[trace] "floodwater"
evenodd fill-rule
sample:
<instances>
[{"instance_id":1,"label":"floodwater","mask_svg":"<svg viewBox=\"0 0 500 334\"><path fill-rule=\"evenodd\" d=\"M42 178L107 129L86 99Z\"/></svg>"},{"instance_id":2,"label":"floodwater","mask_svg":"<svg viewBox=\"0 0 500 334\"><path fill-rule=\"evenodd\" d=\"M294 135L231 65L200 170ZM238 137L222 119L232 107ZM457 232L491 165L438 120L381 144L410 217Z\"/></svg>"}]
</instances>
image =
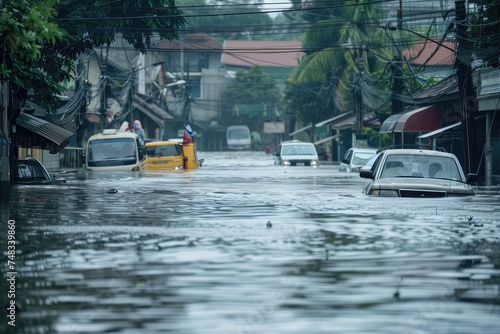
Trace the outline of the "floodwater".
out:
<instances>
[{"instance_id":1,"label":"floodwater","mask_svg":"<svg viewBox=\"0 0 500 334\"><path fill-rule=\"evenodd\" d=\"M16 327L11 327L3 314L0 333L144 333L220 334L239 333L500 333L500 187L478 188L476 196L464 198L423 199L367 197L360 192L368 181L356 175L337 172L337 166L324 165L317 168L273 166L272 156L259 152L198 152L206 163L196 171L145 175L130 173L67 173L65 184L46 186L15 186L10 203L1 203L2 305L8 305L7 294L7 220L15 220L16 254Z\"/></svg>"}]
</instances>

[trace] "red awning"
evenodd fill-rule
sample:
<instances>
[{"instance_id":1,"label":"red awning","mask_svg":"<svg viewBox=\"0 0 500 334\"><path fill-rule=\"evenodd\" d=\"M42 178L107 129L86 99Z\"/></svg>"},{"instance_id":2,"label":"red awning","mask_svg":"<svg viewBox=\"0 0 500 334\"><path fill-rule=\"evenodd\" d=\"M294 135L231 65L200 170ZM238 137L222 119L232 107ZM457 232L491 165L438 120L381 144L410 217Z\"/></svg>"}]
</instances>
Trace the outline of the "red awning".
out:
<instances>
[{"instance_id":1,"label":"red awning","mask_svg":"<svg viewBox=\"0 0 500 334\"><path fill-rule=\"evenodd\" d=\"M420 108L410 111L392 115L383 122L380 133L405 132L430 132L439 129L440 125L440 115L439 108L435 105Z\"/></svg>"}]
</instances>

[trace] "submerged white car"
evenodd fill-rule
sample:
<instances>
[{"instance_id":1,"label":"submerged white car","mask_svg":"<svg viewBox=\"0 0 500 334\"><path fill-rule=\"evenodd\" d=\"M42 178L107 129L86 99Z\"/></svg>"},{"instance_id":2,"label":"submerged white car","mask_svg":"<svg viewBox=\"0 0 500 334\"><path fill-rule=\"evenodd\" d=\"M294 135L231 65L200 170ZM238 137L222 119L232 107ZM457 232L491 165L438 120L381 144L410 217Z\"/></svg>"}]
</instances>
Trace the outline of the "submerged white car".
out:
<instances>
[{"instance_id":1,"label":"submerged white car","mask_svg":"<svg viewBox=\"0 0 500 334\"><path fill-rule=\"evenodd\" d=\"M427 149L389 149L381 151L371 159L365 166L360 169L360 177L372 179L363 189L364 194L377 196L400 197L417 197L421 198L432 197L467 196L474 195L474 191L470 183L477 181L477 174L469 174L466 179L458 159L455 154Z\"/></svg>"},{"instance_id":2,"label":"submerged white car","mask_svg":"<svg viewBox=\"0 0 500 334\"><path fill-rule=\"evenodd\" d=\"M371 157L377 153L377 149L373 148L366 147L362 147L357 148L353 147L348 150L345 154L339 166L338 170L342 172L359 172L360 168L366 164Z\"/></svg>"},{"instance_id":3,"label":"submerged white car","mask_svg":"<svg viewBox=\"0 0 500 334\"><path fill-rule=\"evenodd\" d=\"M292 166L302 165L309 166L319 166L319 158L315 147L313 143L298 141L300 140L291 140L289 141L285 141L279 144L277 151L275 154L275 165Z\"/></svg>"}]
</instances>

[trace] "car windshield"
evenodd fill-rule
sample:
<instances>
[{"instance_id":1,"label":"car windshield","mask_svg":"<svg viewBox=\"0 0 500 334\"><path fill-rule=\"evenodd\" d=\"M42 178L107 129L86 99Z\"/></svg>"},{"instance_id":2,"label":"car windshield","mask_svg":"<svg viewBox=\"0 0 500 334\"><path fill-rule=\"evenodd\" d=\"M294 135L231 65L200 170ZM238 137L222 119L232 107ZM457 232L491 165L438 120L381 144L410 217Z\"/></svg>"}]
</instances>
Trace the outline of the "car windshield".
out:
<instances>
[{"instance_id":1,"label":"car windshield","mask_svg":"<svg viewBox=\"0 0 500 334\"><path fill-rule=\"evenodd\" d=\"M26 161L19 161L17 169L15 169L14 178L16 181L35 180L33 179L42 180L50 180L50 177L42 166L34 162Z\"/></svg>"},{"instance_id":2,"label":"car windshield","mask_svg":"<svg viewBox=\"0 0 500 334\"><path fill-rule=\"evenodd\" d=\"M119 138L115 139L92 140L88 146L88 162L89 166L115 166L133 164L136 162L136 147L134 139L130 138Z\"/></svg>"},{"instance_id":3,"label":"car windshield","mask_svg":"<svg viewBox=\"0 0 500 334\"><path fill-rule=\"evenodd\" d=\"M310 145L295 144L293 145L287 145L283 146L282 153L282 155L315 155L316 153L314 146Z\"/></svg>"},{"instance_id":4,"label":"car windshield","mask_svg":"<svg viewBox=\"0 0 500 334\"><path fill-rule=\"evenodd\" d=\"M368 161L375 153L367 152L355 152L352 163L354 165L365 165Z\"/></svg>"},{"instance_id":5,"label":"car windshield","mask_svg":"<svg viewBox=\"0 0 500 334\"><path fill-rule=\"evenodd\" d=\"M179 145L175 144L171 145L166 145L148 146L147 149L147 155L150 157L162 157L177 156L181 155Z\"/></svg>"},{"instance_id":6,"label":"car windshield","mask_svg":"<svg viewBox=\"0 0 500 334\"><path fill-rule=\"evenodd\" d=\"M236 139L234 140L242 139L246 139L250 137L250 134L248 130L244 129L230 129L232 130L228 130L227 137L229 139Z\"/></svg>"},{"instance_id":7,"label":"car windshield","mask_svg":"<svg viewBox=\"0 0 500 334\"><path fill-rule=\"evenodd\" d=\"M389 155L386 160L382 171L381 178L392 177L413 177L428 178L447 179L451 180L462 181L458 167L455 160L449 157L424 155L398 154L396 155Z\"/></svg>"}]
</instances>

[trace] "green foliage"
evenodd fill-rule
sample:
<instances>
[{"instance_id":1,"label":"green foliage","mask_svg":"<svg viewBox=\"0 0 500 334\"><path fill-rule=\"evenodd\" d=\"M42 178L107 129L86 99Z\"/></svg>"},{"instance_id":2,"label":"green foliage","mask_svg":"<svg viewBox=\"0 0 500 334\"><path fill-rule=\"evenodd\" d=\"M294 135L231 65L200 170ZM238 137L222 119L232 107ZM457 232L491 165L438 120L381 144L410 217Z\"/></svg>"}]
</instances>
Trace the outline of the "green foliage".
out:
<instances>
[{"instance_id":1,"label":"green foliage","mask_svg":"<svg viewBox=\"0 0 500 334\"><path fill-rule=\"evenodd\" d=\"M62 86L58 84L63 80L71 77L71 71L72 61L54 52L53 47L68 37L65 31L58 29L56 24L51 22L56 13L54 8L58 4L59 0L47 0L37 2L22 0L6 2L1 12L0 25L0 39L5 47L5 52L0 70L0 76L4 78L10 78L15 91L26 92L32 88L36 93L45 98L45 102L50 103L54 94L61 92Z\"/></svg>"},{"instance_id":2,"label":"green foliage","mask_svg":"<svg viewBox=\"0 0 500 334\"><path fill-rule=\"evenodd\" d=\"M482 59L491 65L499 65L500 43L500 3L496 0L484 0L478 8L477 12L469 14L468 23L469 28L468 33L472 48L476 50Z\"/></svg>"},{"instance_id":3,"label":"green foliage","mask_svg":"<svg viewBox=\"0 0 500 334\"><path fill-rule=\"evenodd\" d=\"M273 105L279 102L280 92L271 76L263 72L262 67L256 66L246 71L241 71L237 72L232 84L227 87L223 95L223 109L225 114L228 115L232 114L237 105L254 104Z\"/></svg>"},{"instance_id":4,"label":"green foliage","mask_svg":"<svg viewBox=\"0 0 500 334\"><path fill-rule=\"evenodd\" d=\"M275 103L279 97L279 91L271 76L263 72L260 66L256 66L246 71L238 71L232 85L227 88L224 94L224 100L231 105L239 103L245 104L250 103L270 102Z\"/></svg>"},{"instance_id":5,"label":"green foliage","mask_svg":"<svg viewBox=\"0 0 500 334\"><path fill-rule=\"evenodd\" d=\"M317 82L297 83L289 81L286 84L284 100L283 102L288 111L294 114L304 125L312 123L313 124L317 123L331 117L331 108L327 103L325 97L326 93L321 82Z\"/></svg>"},{"instance_id":6,"label":"green foliage","mask_svg":"<svg viewBox=\"0 0 500 334\"><path fill-rule=\"evenodd\" d=\"M254 34L255 31L262 31L264 26L267 32L272 24L272 19L268 14L264 13L259 14L260 10L253 0L241 0L230 4L215 0L183 0L182 3L184 13L186 17L186 27L191 28L195 31L216 32L216 35L222 40L247 40L249 35L254 40L266 39L264 35Z\"/></svg>"},{"instance_id":7,"label":"green foliage","mask_svg":"<svg viewBox=\"0 0 500 334\"><path fill-rule=\"evenodd\" d=\"M17 1L8 1L2 9L0 20L0 39L7 48L9 53L19 60L26 63L36 61L42 56L41 49L45 43L54 43L62 38L63 33L54 28L54 25L48 22L55 14L53 8L58 2L58 0L45 0L46 6L28 1L23 0Z\"/></svg>"},{"instance_id":8,"label":"green foliage","mask_svg":"<svg viewBox=\"0 0 500 334\"><path fill-rule=\"evenodd\" d=\"M177 31L186 22L172 0L149 0L145 1L127 0L106 1L102 0L41 0L37 1L18 0L5 2L0 14L0 43L4 45L6 52L0 65L0 77L10 78L19 100L26 97L27 91L32 90L38 97L38 101L47 107L54 106L57 101L54 96L65 90L61 83L72 78L74 61L84 50L111 44L116 34L123 33L125 40L144 53L152 33L157 33L164 39L173 39L177 37Z\"/></svg>"},{"instance_id":9,"label":"green foliage","mask_svg":"<svg viewBox=\"0 0 500 334\"><path fill-rule=\"evenodd\" d=\"M390 134L384 133L379 133L378 130L375 130L371 128L366 127L362 129L362 134L367 136L369 142L374 143L380 147L388 147L392 145L392 137Z\"/></svg>"},{"instance_id":10,"label":"green foliage","mask_svg":"<svg viewBox=\"0 0 500 334\"><path fill-rule=\"evenodd\" d=\"M146 52L151 37L155 32L163 39L172 40L178 37L177 31L185 25L186 21L183 17L181 12L176 6L175 0L147 0L143 1L129 0L117 0L113 1L99 0L62 0L58 8L58 17L59 27L64 29L72 35L79 37L65 51L72 55L77 55L87 48L97 47L112 44L115 35L121 33L126 41L142 52Z\"/></svg>"},{"instance_id":11,"label":"green foliage","mask_svg":"<svg viewBox=\"0 0 500 334\"><path fill-rule=\"evenodd\" d=\"M376 100L382 100L389 95L390 81L390 73L388 69L388 63L392 58L392 51L389 39L378 25L383 15L381 4L365 0L350 2L331 0L333 1L309 2L305 3L308 9L304 14L304 19L313 26L304 33L303 42L308 55L294 71L285 94L288 110L296 113L298 118L306 122L321 121L332 116L352 109L356 91L361 91L361 97L366 108L380 108ZM363 72L364 87L373 87L368 90L356 85L353 79L360 75ZM295 1L293 6L300 6Z\"/></svg>"}]
</instances>

